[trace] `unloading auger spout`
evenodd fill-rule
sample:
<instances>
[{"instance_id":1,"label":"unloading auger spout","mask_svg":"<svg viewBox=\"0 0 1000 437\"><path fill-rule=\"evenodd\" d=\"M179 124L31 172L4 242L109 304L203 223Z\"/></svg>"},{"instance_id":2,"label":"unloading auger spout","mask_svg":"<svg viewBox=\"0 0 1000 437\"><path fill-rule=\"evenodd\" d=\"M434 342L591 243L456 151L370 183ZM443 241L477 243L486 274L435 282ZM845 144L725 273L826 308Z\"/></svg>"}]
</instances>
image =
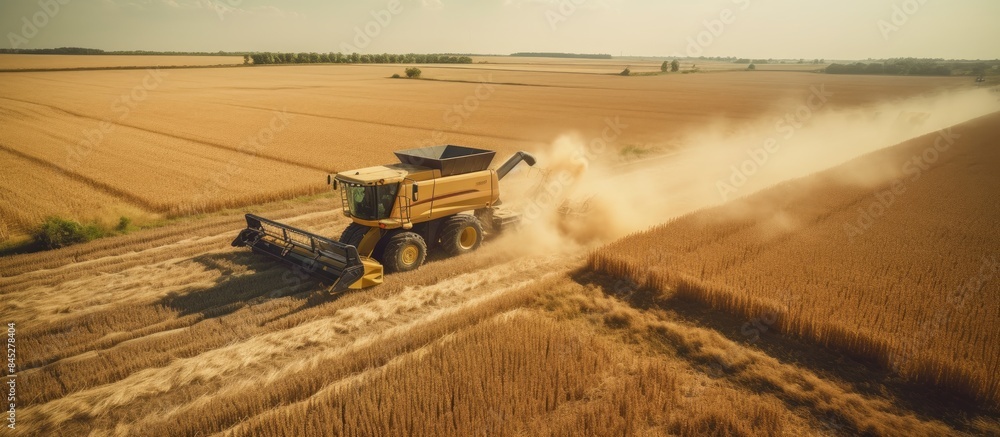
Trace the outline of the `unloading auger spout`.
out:
<instances>
[{"instance_id":1,"label":"unloading auger spout","mask_svg":"<svg viewBox=\"0 0 1000 437\"><path fill-rule=\"evenodd\" d=\"M526 163L530 166L534 166L536 162L535 157L526 152L520 151L513 155L502 165L496 170L497 175L499 180L501 180L523 160Z\"/></svg>"}]
</instances>

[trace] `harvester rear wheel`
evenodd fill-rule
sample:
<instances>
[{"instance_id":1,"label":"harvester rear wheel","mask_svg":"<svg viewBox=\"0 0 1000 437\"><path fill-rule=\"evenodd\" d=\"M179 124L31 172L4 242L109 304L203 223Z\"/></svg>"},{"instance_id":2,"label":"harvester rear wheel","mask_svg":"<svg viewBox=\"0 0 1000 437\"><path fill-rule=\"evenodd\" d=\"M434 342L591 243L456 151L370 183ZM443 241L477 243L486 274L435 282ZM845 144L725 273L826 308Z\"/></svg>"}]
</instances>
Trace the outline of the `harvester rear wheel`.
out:
<instances>
[{"instance_id":1,"label":"harvester rear wheel","mask_svg":"<svg viewBox=\"0 0 1000 437\"><path fill-rule=\"evenodd\" d=\"M351 223L343 232L339 240L340 243L348 244L357 247L359 246L363 238L369 230L369 227L356 223Z\"/></svg>"},{"instance_id":2,"label":"harvester rear wheel","mask_svg":"<svg viewBox=\"0 0 1000 437\"><path fill-rule=\"evenodd\" d=\"M445 221L442 228L440 243L442 248L452 256L459 255L474 251L481 245L483 238L483 230L481 222L475 216L464 214L456 214Z\"/></svg>"},{"instance_id":3,"label":"harvester rear wheel","mask_svg":"<svg viewBox=\"0 0 1000 437\"><path fill-rule=\"evenodd\" d=\"M389 236L386 242L382 256L381 262L384 266L387 273L411 271L421 266L426 258L427 248L425 241L419 234L412 232L400 232Z\"/></svg>"}]
</instances>

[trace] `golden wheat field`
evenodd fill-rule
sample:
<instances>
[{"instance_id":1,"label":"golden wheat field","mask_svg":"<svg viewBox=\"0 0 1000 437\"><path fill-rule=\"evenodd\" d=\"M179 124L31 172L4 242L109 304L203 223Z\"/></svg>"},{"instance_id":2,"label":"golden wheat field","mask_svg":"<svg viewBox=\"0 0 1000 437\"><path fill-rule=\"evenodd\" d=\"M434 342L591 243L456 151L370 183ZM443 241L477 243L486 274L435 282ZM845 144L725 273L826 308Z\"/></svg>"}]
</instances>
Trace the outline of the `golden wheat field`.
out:
<instances>
[{"instance_id":1,"label":"golden wheat field","mask_svg":"<svg viewBox=\"0 0 1000 437\"><path fill-rule=\"evenodd\" d=\"M969 395L996 407L1000 401L1000 337L995 327L1000 320L997 303L1000 291L1000 239L993 222L998 213L994 200L1000 181L994 169L1000 159L995 144L1000 117L991 115L869 155L807 179L788 182L736 203L695 213L623 239L592 255L588 265L598 270L629 278L661 292L671 293L749 318L767 316L771 327L872 361L908 377Z\"/></svg>"},{"instance_id":2,"label":"golden wheat field","mask_svg":"<svg viewBox=\"0 0 1000 437\"><path fill-rule=\"evenodd\" d=\"M48 215L109 224L125 216L145 228L55 250L0 256L0 319L16 326L16 435L171 436L571 436L988 435L1000 433L997 411L997 277L978 276L997 269L994 204L998 102L960 78L839 76L787 71L727 72L627 77L614 76L619 62L487 58L488 64L421 66L424 80L390 79L405 66L331 65L0 73L0 232L19 239ZM535 153L540 163L501 182L511 206L524 208L530 219L517 231L490 236L477 252L452 258L433 256L417 271L387 275L384 285L332 295L314 278L231 244L248 211L335 239L348 224L339 199L325 184L327 173L394 161L392 150L446 143L495 149L502 159L518 149ZM782 148L728 200L715 184L769 138L781 138ZM959 135L915 179L905 160L933 148L942 128ZM587 214L567 217L556 213L563 200L585 200ZM858 224L857 207L884 206L870 224ZM906 186L887 206L879 203L896 178ZM844 224L866 228L848 235Z\"/></svg>"},{"instance_id":3,"label":"golden wheat field","mask_svg":"<svg viewBox=\"0 0 1000 437\"><path fill-rule=\"evenodd\" d=\"M194 69L5 73L0 96L0 145L5 167L41 166L75 181L69 192L74 201L95 203L110 195L124 205L86 214L63 201L45 201L17 207L17 214L3 213L9 236L23 235L44 215L57 214L80 220L116 221L121 214L110 210L134 209L136 218L180 216L323 192L326 173L392 161L391 151L438 143L475 144L504 153L540 149L565 132L576 132L587 138L601 136L609 123L624 127L610 147L660 151L679 148L678 138L722 117L737 125L758 119L760 114L797 106L818 85L838 97L829 101L829 108L850 108L957 87L962 82L949 78L818 77L808 74L778 72L754 74L733 73L624 78L601 74L429 67L420 82L387 79L402 68L391 66L318 65L227 69ZM52 177L49 183L5 185L0 193L13 199L25 198L24 190L53 192L63 187Z\"/></svg>"}]
</instances>

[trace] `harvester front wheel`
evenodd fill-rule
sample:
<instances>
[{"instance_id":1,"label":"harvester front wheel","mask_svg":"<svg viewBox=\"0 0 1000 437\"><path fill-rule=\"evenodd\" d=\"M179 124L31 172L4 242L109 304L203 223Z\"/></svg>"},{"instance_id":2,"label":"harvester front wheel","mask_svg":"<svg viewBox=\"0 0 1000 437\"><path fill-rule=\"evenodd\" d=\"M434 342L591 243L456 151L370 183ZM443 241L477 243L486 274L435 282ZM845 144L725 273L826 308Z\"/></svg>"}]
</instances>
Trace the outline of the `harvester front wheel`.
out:
<instances>
[{"instance_id":1,"label":"harvester front wheel","mask_svg":"<svg viewBox=\"0 0 1000 437\"><path fill-rule=\"evenodd\" d=\"M412 232L400 232L390 236L386 242L381 262L384 265L386 272L390 273L411 271L422 265L426 257L427 251L427 247L423 237L416 233Z\"/></svg>"},{"instance_id":2,"label":"harvester front wheel","mask_svg":"<svg viewBox=\"0 0 1000 437\"><path fill-rule=\"evenodd\" d=\"M483 229L480 220L474 216L465 214L457 214L447 219L442 228L440 243L442 248L452 256L464 254L476 250L481 244L483 240Z\"/></svg>"},{"instance_id":3,"label":"harvester front wheel","mask_svg":"<svg viewBox=\"0 0 1000 437\"><path fill-rule=\"evenodd\" d=\"M351 223L343 232L339 240L340 243L348 244L357 247L359 246L363 238L369 230L369 227L356 223Z\"/></svg>"}]
</instances>

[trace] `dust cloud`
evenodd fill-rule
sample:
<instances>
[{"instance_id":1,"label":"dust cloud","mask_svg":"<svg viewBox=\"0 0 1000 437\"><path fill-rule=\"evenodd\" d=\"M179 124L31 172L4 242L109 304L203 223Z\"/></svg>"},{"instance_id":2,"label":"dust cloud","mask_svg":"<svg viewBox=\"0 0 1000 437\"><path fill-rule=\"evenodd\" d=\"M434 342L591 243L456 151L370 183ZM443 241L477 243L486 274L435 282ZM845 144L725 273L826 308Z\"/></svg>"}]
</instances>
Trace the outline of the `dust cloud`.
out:
<instances>
[{"instance_id":1,"label":"dust cloud","mask_svg":"<svg viewBox=\"0 0 1000 437\"><path fill-rule=\"evenodd\" d=\"M845 109L805 104L789 105L786 113L774 113L737 127L720 120L697 132L665 134L662 145L650 145L652 150L671 150L640 159L627 159L621 145L600 147L600 143L576 134L565 134L543 149L531 151L539 160L535 168L521 166L501 182L505 207L522 213L524 220L516 238L501 238L498 243L507 245L506 249L526 253L574 252L633 233L700 209L718 205L794 178L803 177L843 163L857 157L1000 110L1000 102L984 89L960 90L861 107ZM895 169L888 168L871 174L857 175L858 181L871 182L889 178Z\"/></svg>"}]
</instances>

